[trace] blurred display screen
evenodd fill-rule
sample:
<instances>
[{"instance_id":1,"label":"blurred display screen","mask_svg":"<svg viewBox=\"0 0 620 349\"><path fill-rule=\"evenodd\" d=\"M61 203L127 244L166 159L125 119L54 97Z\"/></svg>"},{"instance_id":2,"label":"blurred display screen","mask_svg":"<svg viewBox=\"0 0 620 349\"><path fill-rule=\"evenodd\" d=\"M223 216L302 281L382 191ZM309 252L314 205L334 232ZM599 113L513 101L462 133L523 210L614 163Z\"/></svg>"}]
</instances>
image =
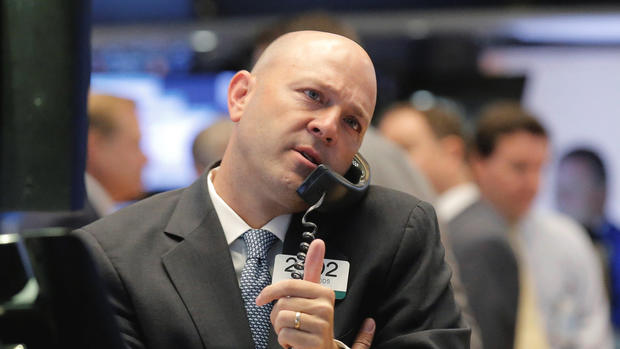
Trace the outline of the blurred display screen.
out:
<instances>
[{"instance_id":1,"label":"blurred display screen","mask_svg":"<svg viewBox=\"0 0 620 349\"><path fill-rule=\"evenodd\" d=\"M268 0L259 1L242 0L232 1L224 0L198 0L197 3L209 3L214 4L218 14L229 15L292 13L303 11L321 9L331 11L400 11L404 9L437 9L460 8L492 7L503 6L530 5L555 5L559 6L584 5L584 0L538 0L534 2L523 0L519 1L511 0L417 0L410 1L394 0L357 0L353 1L349 0L334 1L330 0L316 0L303 2L280 0ZM617 0L597 0L588 2L590 4L616 4Z\"/></svg>"},{"instance_id":2,"label":"blurred display screen","mask_svg":"<svg viewBox=\"0 0 620 349\"><path fill-rule=\"evenodd\" d=\"M92 0L92 6L93 20L95 23L100 22L126 22L180 19L189 19L193 17L194 11L194 0L133 0L129 1L123 0Z\"/></svg>"},{"instance_id":3,"label":"blurred display screen","mask_svg":"<svg viewBox=\"0 0 620 349\"><path fill-rule=\"evenodd\" d=\"M226 97L228 84L233 75L232 71L203 75L174 75L165 77L143 74L96 73L92 75L91 86L92 92L109 94L134 100L137 106L142 136L142 149L149 160L142 173L144 188L149 192L154 192L178 188L188 185L197 177L194 170L191 148L194 137L203 129L219 118L226 117Z\"/></svg>"}]
</instances>

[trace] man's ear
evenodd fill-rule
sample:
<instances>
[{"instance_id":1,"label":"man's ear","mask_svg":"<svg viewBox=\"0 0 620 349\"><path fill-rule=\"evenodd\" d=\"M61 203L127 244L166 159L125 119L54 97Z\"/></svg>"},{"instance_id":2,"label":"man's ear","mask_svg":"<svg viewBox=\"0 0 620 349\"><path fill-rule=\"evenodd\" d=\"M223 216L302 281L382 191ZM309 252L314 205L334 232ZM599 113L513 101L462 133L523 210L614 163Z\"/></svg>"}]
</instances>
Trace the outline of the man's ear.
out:
<instances>
[{"instance_id":1,"label":"man's ear","mask_svg":"<svg viewBox=\"0 0 620 349\"><path fill-rule=\"evenodd\" d=\"M233 77L229 85L228 92L228 106L230 118L233 122L238 122L249 100L249 93L253 82L253 78L250 72L243 70L236 73Z\"/></svg>"}]
</instances>

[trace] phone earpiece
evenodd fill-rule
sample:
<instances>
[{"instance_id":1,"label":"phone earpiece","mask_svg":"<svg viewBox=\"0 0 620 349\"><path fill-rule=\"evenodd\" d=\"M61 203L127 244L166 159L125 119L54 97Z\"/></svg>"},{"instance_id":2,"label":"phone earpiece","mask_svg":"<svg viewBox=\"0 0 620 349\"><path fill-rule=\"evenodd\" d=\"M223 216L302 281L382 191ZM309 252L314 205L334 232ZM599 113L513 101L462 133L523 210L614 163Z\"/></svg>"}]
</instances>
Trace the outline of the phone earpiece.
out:
<instances>
[{"instance_id":1,"label":"phone earpiece","mask_svg":"<svg viewBox=\"0 0 620 349\"><path fill-rule=\"evenodd\" d=\"M326 194L324 201L318 211L331 211L346 207L358 201L365 193L368 189L370 182L370 169L366 160L358 153L352 158L352 163L347 172L343 176L333 171L324 164L319 165L304 181L297 190L298 195L307 203L311 205L317 202L322 195Z\"/></svg>"}]
</instances>

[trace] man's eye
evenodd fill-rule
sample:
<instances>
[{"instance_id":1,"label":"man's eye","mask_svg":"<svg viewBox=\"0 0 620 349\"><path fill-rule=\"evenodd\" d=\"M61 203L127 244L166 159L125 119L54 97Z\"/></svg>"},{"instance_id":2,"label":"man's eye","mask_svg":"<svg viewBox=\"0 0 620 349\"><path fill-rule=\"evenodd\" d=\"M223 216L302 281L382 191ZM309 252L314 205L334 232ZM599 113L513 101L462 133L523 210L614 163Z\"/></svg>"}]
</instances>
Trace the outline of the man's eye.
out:
<instances>
[{"instance_id":1,"label":"man's eye","mask_svg":"<svg viewBox=\"0 0 620 349\"><path fill-rule=\"evenodd\" d=\"M304 90L304 93L311 99L316 101L320 101L320 95L317 91L313 90Z\"/></svg>"},{"instance_id":2,"label":"man's eye","mask_svg":"<svg viewBox=\"0 0 620 349\"><path fill-rule=\"evenodd\" d=\"M361 131L361 124L353 117L347 117L349 118L345 118L345 123L346 123L352 128L356 131L359 132Z\"/></svg>"}]
</instances>

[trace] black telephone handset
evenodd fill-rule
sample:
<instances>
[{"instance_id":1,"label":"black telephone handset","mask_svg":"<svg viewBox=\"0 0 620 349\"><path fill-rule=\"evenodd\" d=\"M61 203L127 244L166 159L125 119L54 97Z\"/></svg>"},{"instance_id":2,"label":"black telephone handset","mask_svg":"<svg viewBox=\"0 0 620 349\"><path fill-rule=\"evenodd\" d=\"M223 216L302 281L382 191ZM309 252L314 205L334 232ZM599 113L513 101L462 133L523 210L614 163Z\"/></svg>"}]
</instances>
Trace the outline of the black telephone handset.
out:
<instances>
[{"instance_id":1,"label":"black telephone handset","mask_svg":"<svg viewBox=\"0 0 620 349\"><path fill-rule=\"evenodd\" d=\"M333 171L324 164L319 165L304 181L298 188L297 192L307 204L313 205L317 203L323 194L326 194L321 206L316 208L320 211L330 211L348 206L358 201L368 189L370 177L370 170L367 161L357 152L352 161L352 165L343 176Z\"/></svg>"},{"instance_id":2,"label":"black telephone handset","mask_svg":"<svg viewBox=\"0 0 620 349\"><path fill-rule=\"evenodd\" d=\"M296 255L299 262L294 265L295 271L292 272L292 277L296 279L302 279L305 259L310 243L315 239L315 235L318 229L317 225L306 220L309 213L316 210L325 212L344 208L355 203L361 199L368 189L370 182L370 169L366 160L357 152L352 161L352 165L343 176L335 172L323 164L319 165L304 181L298 188L297 192L304 201L311 205L302 217L302 225L313 230L307 231L302 234L303 241L300 245L300 252Z\"/></svg>"}]
</instances>

